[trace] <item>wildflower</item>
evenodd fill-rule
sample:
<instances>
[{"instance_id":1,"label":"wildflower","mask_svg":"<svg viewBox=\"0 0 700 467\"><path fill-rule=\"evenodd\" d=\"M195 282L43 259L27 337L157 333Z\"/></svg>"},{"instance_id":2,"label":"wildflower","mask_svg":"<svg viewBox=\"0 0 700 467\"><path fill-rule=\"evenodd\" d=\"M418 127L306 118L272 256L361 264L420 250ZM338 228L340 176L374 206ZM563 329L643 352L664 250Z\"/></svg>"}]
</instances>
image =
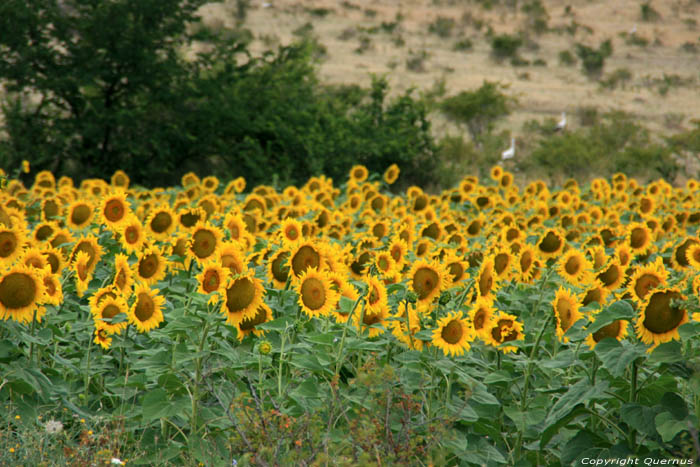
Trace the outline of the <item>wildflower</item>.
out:
<instances>
[{"instance_id":1,"label":"wildflower","mask_svg":"<svg viewBox=\"0 0 700 467\"><path fill-rule=\"evenodd\" d=\"M50 434L55 434L60 433L63 429L63 425L60 421L52 420L48 420L44 426L45 427L45 431Z\"/></svg>"}]
</instances>

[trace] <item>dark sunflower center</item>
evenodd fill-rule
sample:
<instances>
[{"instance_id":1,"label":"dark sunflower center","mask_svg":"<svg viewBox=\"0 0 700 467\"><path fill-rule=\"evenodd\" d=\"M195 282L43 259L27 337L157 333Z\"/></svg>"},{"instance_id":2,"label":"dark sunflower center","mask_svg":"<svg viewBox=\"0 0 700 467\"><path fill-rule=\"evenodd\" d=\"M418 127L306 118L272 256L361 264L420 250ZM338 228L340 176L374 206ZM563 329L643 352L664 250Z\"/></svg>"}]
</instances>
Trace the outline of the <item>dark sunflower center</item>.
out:
<instances>
[{"instance_id":1,"label":"dark sunflower center","mask_svg":"<svg viewBox=\"0 0 700 467\"><path fill-rule=\"evenodd\" d=\"M453 345L458 343L462 339L464 332L462 324L457 320L451 320L447 325L442 328L441 335L442 339L448 343Z\"/></svg>"},{"instance_id":2,"label":"dark sunflower center","mask_svg":"<svg viewBox=\"0 0 700 467\"><path fill-rule=\"evenodd\" d=\"M574 257L569 258L565 264L565 270L568 275L572 276L576 276L580 272L581 268L581 262L579 258L574 256Z\"/></svg>"},{"instance_id":3,"label":"dark sunflower center","mask_svg":"<svg viewBox=\"0 0 700 467\"><path fill-rule=\"evenodd\" d=\"M370 326L376 324L381 323L382 319L381 313L373 314L368 314L366 313L363 318L363 322L366 326Z\"/></svg>"},{"instance_id":4,"label":"dark sunflower center","mask_svg":"<svg viewBox=\"0 0 700 467\"><path fill-rule=\"evenodd\" d=\"M18 242L15 232L2 232L0 235L0 257L5 258L11 255L17 248Z\"/></svg>"},{"instance_id":5,"label":"dark sunflower center","mask_svg":"<svg viewBox=\"0 0 700 467\"><path fill-rule=\"evenodd\" d=\"M634 287L635 292L637 296L641 299L645 298L648 293L652 289L656 287L661 283L661 279L656 275L647 273L640 276L636 281Z\"/></svg>"},{"instance_id":6,"label":"dark sunflower center","mask_svg":"<svg viewBox=\"0 0 700 467\"><path fill-rule=\"evenodd\" d=\"M229 229L231 236L231 238L236 239L238 239L240 236L240 230L238 226L236 225L230 225Z\"/></svg>"},{"instance_id":7,"label":"dark sunflower center","mask_svg":"<svg viewBox=\"0 0 700 467\"><path fill-rule=\"evenodd\" d=\"M505 271L509 264L509 255L506 253L500 253L495 256L494 260L494 264L495 270L498 275L502 274Z\"/></svg>"},{"instance_id":8,"label":"dark sunflower center","mask_svg":"<svg viewBox=\"0 0 700 467\"><path fill-rule=\"evenodd\" d=\"M385 271L389 270L390 266L388 260L384 257L380 257L378 261L378 265L380 270Z\"/></svg>"},{"instance_id":9,"label":"dark sunflower center","mask_svg":"<svg viewBox=\"0 0 700 467\"><path fill-rule=\"evenodd\" d=\"M79 204L72 210L71 217L71 222L76 225L80 226L87 222L90 218L92 212L89 206L83 204Z\"/></svg>"},{"instance_id":10,"label":"dark sunflower center","mask_svg":"<svg viewBox=\"0 0 700 467\"><path fill-rule=\"evenodd\" d=\"M303 283L301 287L301 295L302 301L306 307L312 310L316 310L322 308L326 301L326 296L322 281L316 278L307 278Z\"/></svg>"},{"instance_id":11,"label":"dark sunflower center","mask_svg":"<svg viewBox=\"0 0 700 467\"><path fill-rule=\"evenodd\" d=\"M54 233L54 228L49 225L42 225L35 233L35 238L40 241L43 241L47 239Z\"/></svg>"},{"instance_id":12,"label":"dark sunflower center","mask_svg":"<svg viewBox=\"0 0 700 467\"><path fill-rule=\"evenodd\" d=\"M414 275L412 285L419 297L422 300L429 296L435 289L438 285L439 281L438 273L431 269L423 267L418 269Z\"/></svg>"},{"instance_id":13,"label":"dark sunflower center","mask_svg":"<svg viewBox=\"0 0 700 467\"><path fill-rule=\"evenodd\" d=\"M422 230L422 236L431 238L436 239L440 236L440 229L438 225L434 222L427 227Z\"/></svg>"},{"instance_id":14,"label":"dark sunflower center","mask_svg":"<svg viewBox=\"0 0 700 467\"><path fill-rule=\"evenodd\" d=\"M140 276L147 279L151 278L157 271L159 263L158 258L156 254L149 254L139 262L138 271Z\"/></svg>"},{"instance_id":15,"label":"dark sunflower center","mask_svg":"<svg viewBox=\"0 0 700 467\"><path fill-rule=\"evenodd\" d=\"M607 270L597 276L605 286L609 286L615 284L618 280L620 276L621 272L617 266L613 263Z\"/></svg>"},{"instance_id":16,"label":"dark sunflower center","mask_svg":"<svg viewBox=\"0 0 700 467\"><path fill-rule=\"evenodd\" d=\"M415 212L425 209L428 203L428 198L424 195L418 195L414 201L414 203L413 208Z\"/></svg>"},{"instance_id":17,"label":"dark sunflower center","mask_svg":"<svg viewBox=\"0 0 700 467\"><path fill-rule=\"evenodd\" d=\"M121 201L117 199L113 199L108 201L105 206L104 210L104 214L107 219L111 222L117 222L123 218L125 213L124 206Z\"/></svg>"},{"instance_id":18,"label":"dark sunflower center","mask_svg":"<svg viewBox=\"0 0 700 467\"><path fill-rule=\"evenodd\" d=\"M124 290L127 281L127 277L124 271L120 270L117 275L115 279L115 282L117 286L120 290Z\"/></svg>"},{"instance_id":19,"label":"dark sunflower center","mask_svg":"<svg viewBox=\"0 0 700 467\"><path fill-rule=\"evenodd\" d=\"M527 252L522 255L520 259L520 263L521 271L523 272L527 272L530 268L533 262L533 260L532 255L528 252Z\"/></svg>"},{"instance_id":20,"label":"dark sunflower center","mask_svg":"<svg viewBox=\"0 0 700 467\"><path fill-rule=\"evenodd\" d=\"M464 273L464 269L463 267L460 263L456 262L455 263L451 263L448 267L449 272L452 276L453 277L453 281L457 281L462 278L462 277Z\"/></svg>"},{"instance_id":21,"label":"dark sunflower center","mask_svg":"<svg viewBox=\"0 0 700 467\"><path fill-rule=\"evenodd\" d=\"M681 309L671 306L671 300L679 298L679 294L675 292L656 292L651 297L645 311L645 319L643 323L644 327L655 334L662 334L671 331L677 327L685 316L685 311Z\"/></svg>"},{"instance_id":22,"label":"dark sunflower center","mask_svg":"<svg viewBox=\"0 0 700 467\"><path fill-rule=\"evenodd\" d=\"M586 295L582 301L582 305L585 306L592 302L596 302L602 304L602 290L597 287L587 291Z\"/></svg>"},{"instance_id":23,"label":"dark sunflower center","mask_svg":"<svg viewBox=\"0 0 700 467\"><path fill-rule=\"evenodd\" d=\"M29 274L18 272L14 272L5 276L0 284L0 301L5 308L10 309L17 309L29 306L36 301L37 289L34 279Z\"/></svg>"},{"instance_id":24,"label":"dark sunflower center","mask_svg":"<svg viewBox=\"0 0 700 467\"><path fill-rule=\"evenodd\" d=\"M139 231L137 227L133 226L130 226L125 229L124 237L125 235L126 240L129 244L133 244L137 242L139 238Z\"/></svg>"},{"instance_id":25,"label":"dark sunflower center","mask_svg":"<svg viewBox=\"0 0 700 467\"><path fill-rule=\"evenodd\" d=\"M203 288L205 292L210 293L218 289L220 283L220 279L217 270L208 270L205 274L203 282Z\"/></svg>"},{"instance_id":26,"label":"dark sunflower center","mask_svg":"<svg viewBox=\"0 0 700 467\"><path fill-rule=\"evenodd\" d=\"M201 217L199 213L185 213L180 216L180 221L183 226L187 228L189 228L193 226L199 221Z\"/></svg>"},{"instance_id":27,"label":"dark sunflower center","mask_svg":"<svg viewBox=\"0 0 700 467\"><path fill-rule=\"evenodd\" d=\"M620 335L622 321L618 320L610 324L609 324L595 332L592 336L596 343L607 337L616 338Z\"/></svg>"},{"instance_id":28,"label":"dark sunflower center","mask_svg":"<svg viewBox=\"0 0 700 467\"><path fill-rule=\"evenodd\" d=\"M479 290L481 296L485 296L489 294L492 288L493 284L493 279L491 271L487 268L481 275L479 279Z\"/></svg>"},{"instance_id":29,"label":"dark sunflower center","mask_svg":"<svg viewBox=\"0 0 700 467\"><path fill-rule=\"evenodd\" d=\"M299 236L299 232L296 227L292 226L287 228L285 233L287 238L291 240L296 240Z\"/></svg>"},{"instance_id":30,"label":"dark sunflower center","mask_svg":"<svg viewBox=\"0 0 700 467\"><path fill-rule=\"evenodd\" d=\"M93 246L89 243L85 242L82 242L77 245L73 254L73 258L76 258L78 253L82 251L88 254L88 260L86 265L88 269L92 268L96 260L96 252Z\"/></svg>"},{"instance_id":31,"label":"dark sunflower center","mask_svg":"<svg viewBox=\"0 0 700 467\"><path fill-rule=\"evenodd\" d=\"M46 276L43 281L45 286L46 291L48 295L53 297L57 290L55 284L52 279L48 276Z\"/></svg>"},{"instance_id":32,"label":"dark sunflower center","mask_svg":"<svg viewBox=\"0 0 700 467\"><path fill-rule=\"evenodd\" d=\"M165 212L158 212L153 218L150 223L150 226L153 232L160 234L165 232L169 229L172 224L173 220L169 213Z\"/></svg>"},{"instance_id":33,"label":"dark sunflower center","mask_svg":"<svg viewBox=\"0 0 700 467\"><path fill-rule=\"evenodd\" d=\"M377 303L378 302L380 298L380 294L376 286L372 286L372 289L369 295L368 305L373 305Z\"/></svg>"},{"instance_id":34,"label":"dark sunflower center","mask_svg":"<svg viewBox=\"0 0 700 467\"><path fill-rule=\"evenodd\" d=\"M559 250L562 245L562 241L560 237L555 233L550 231L545 236L539 244L539 249L546 253L553 253Z\"/></svg>"},{"instance_id":35,"label":"dark sunflower center","mask_svg":"<svg viewBox=\"0 0 700 467\"><path fill-rule=\"evenodd\" d=\"M636 227L632 229L630 236L630 246L634 249L639 249L645 246L647 242L647 235L645 229L640 227Z\"/></svg>"},{"instance_id":36,"label":"dark sunflower center","mask_svg":"<svg viewBox=\"0 0 700 467\"><path fill-rule=\"evenodd\" d=\"M473 321L474 329L479 330L483 329L486 319L486 312L483 310L478 310L475 315Z\"/></svg>"},{"instance_id":37,"label":"dark sunflower center","mask_svg":"<svg viewBox=\"0 0 700 467\"><path fill-rule=\"evenodd\" d=\"M150 319L153 315L155 311L155 305L151 297L145 292L141 292L138 296L136 305L135 310L135 315L138 320L143 323Z\"/></svg>"},{"instance_id":38,"label":"dark sunflower center","mask_svg":"<svg viewBox=\"0 0 700 467\"><path fill-rule=\"evenodd\" d=\"M696 240L691 239L687 239L676 249L675 253L675 257L678 264L684 267L690 266L687 260L686 252L693 244L697 244Z\"/></svg>"},{"instance_id":39,"label":"dark sunflower center","mask_svg":"<svg viewBox=\"0 0 700 467\"><path fill-rule=\"evenodd\" d=\"M249 306L255 300L255 287L253 283L249 278L244 277L236 280L226 291L227 299L226 305L230 313L240 312Z\"/></svg>"},{"instance_id":40,"label":"dark sunflower center","mask_svg":"<svg viewBox=\"0 0 700 467\"><path fill-rule=\"evenodd\" d=\"M192 250L198 258L207 258L216 250L216 237L211 231L205 230L200 230L194 233L193 239Z\"/></svg>"},{"instance_id":41,"label":"dark sunflower center","mask_svg":"<svg viewBox=\"0 0 700 467\"><path fill-rule=\"evenodd\" d=\"M240 329L244 331L248 331L254 329L256 325L264 323L266 321L267 315L265 310L263 307L259 307L255 316L251 319L243 319L240 324Z\"/></svg>"},{"instance_id":42,"label":"dark sunflower center","mask_svg":"<svg viewBox=\"0 0 700 467\"><path fill-rule=\"evenodd\" d=\"M475 220L470 223L467 229L468 234L472 236L474 236L478 235L481 229L481 222L477 220Z\"/></svg>"},{"instance_id":43,"label":"dark sunflower center","mask_svg":"<svg viewBox=\"0 0 700 467\"><path fill-rule=\"evenodd\" d=\"M271 267L271 271L273 276L277 281L282 282L286 282L288 278L289 271L289 267L285 263L286 259L289 257L289 253L285 252L278 255L273 261Z\"/></svg>"},{"instance_id":44,"label":"dark sunflower center","mask_svg":"<svg viewBox=\"0 0 700 467\"><path fill-rule=\"evenodd\" d=\"M51 199L52 200L48 200L44 203L43 210L46 219L50 219L58 215L59 211L59 207L56 201Z\"/></svg>"},{"instance_id":45,"label":"dark sunflower center","mask_svg":"<svg viewBox=\"0 0 700 467\"><path fill-rule=\"evenodd\" d=\"M292 269L297 277L300 275L310 267L318 268L320 264L320 256L313 247L304 244L297 252L292 259Z\"/></svg>"},{"instance_id":46,"label":"dark sunflower center","mask_svg":"<svg viewBox=\"0 0 700 467\"><path fill-rule=\"evenodd\" d=\"M105 319L111 319L115 316L121 312L121 311L118 306L117 306L113 304L108 304L110 305L105 306L103 310L102 311L102 318Z\"/></svg>"},{"instance_id":47,"label":"dark sunflower center","mask_svg":"<svg viewBox=\"0 0 700 467\"><path fill-rule=\"evenodd\" d=\"M560 322L561 329L565 332L570 328L573 323L573 316L572 305L566 300L560 299L557 303L556 307Z\"/></svg>"}]
</instances>

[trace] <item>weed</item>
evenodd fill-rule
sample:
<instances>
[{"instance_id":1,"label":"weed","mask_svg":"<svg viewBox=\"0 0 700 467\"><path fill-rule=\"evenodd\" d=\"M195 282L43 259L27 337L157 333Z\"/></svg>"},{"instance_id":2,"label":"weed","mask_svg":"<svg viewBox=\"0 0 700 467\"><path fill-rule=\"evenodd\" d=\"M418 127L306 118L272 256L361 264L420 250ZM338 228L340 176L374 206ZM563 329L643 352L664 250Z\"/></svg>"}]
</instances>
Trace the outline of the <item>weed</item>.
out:
<instances>
[{"instance_id":1,"label":"weed","mask_svg":"<svg viewBox=\"0 0 700 467\"><path fill-rule=\"evenodd\" d=\"M364 10L364 15L369 18L373 18L377 16L377 11L369 8Z\"/></svg>"},{"instance_id":2,"label":"weed","mask_svg":"<svg viewBox=\"0 0 700 467\"><path fill-rule=\"evenodd\" d=\"M542 34L548 30L549 15L541 0L530 0L521 7L521 11L527 15L527 27L532 30L537 34Z\"/></svg>"},{"instance_id":3,"label":"weed","mask_svg":"<svg viewBox=\"0 0 700 467\"><path fill-rule=\"evenodd\" d=\"M392 44L397 47L402 47L406 44L405 40L401 34L396 34L392 35L391 40Z\"/></svg>"},{"instance_id":4,"label":"weed","mask_svg":"<svg viewBox=\"0 0 700 467\"><path fill-rule=\"evenodd\" d=\"M531 63L535 66L547 67L547 63L544 59L538 58Z\"/></svg>"},{"instance_id":5,"label":"weed","mask_svg":"<svg viewBox=\"0 0 700 467\"><path fill-rule=\"evenodd\" d=\"M444 39L451 37L453 30L455 26L455 19L442 16L438 16L433 23L429 24L428 30L430 33L435 34Z\"/></svg>"},{"instance_id":6,"label":"weed","mask_svg":"<svg viewBox=\"0 0 700 467\"><path fill-rule=\"evenodd\" d=\"M696 44L692 42L685 42L680 48L682 51L693 54L697 54L698 52L698 48Z\"/></svg>"},{"instance_id":7,"label":"weed","mask_svg":"<svg viewBox=\"0 0 700 467\"><path fill-rule=\"evenodd\" d=\"M491 42L492 50L492 56L498 60L502 60L506 58L512 58L516 56L518 50L523 44L522 38L506 34L494 36Z\"/></svg>"},{"instance_id":8,"label":"weed","mask_svg":"<svg viewBox=\"0 0 700 467\"><path fill-rule=\"evenodd\" d=\"M613 72L607 75L607 77L600 82L601 87L608 89L616 89L620 84L624 88L627 83L632 79L632 74L630 70L626 68L618 68Z\"/></svg>"},{"instance_id":9,"label":"weed","mask_svg":"<svg viewBox=\"0 0 700 467\"><path fill-rule=\"evenodd\" d=\"M678 130L682 129L683 123L686 117L685 113L671 112L663 115L664 125L666 129L673 130Z\"/></svg>"},{"instance_id":10,"label":"weed","mask_svg":"<svg viewBox=\"0 0 700 467\"><path fill-rule=\"evenodd\" d=\"M307 8L306 11L309 14L316 17L323 18L324 18L335 11L334 10L326 8L319 7L317 8Z\"/></svg>"},{"instance_id":11,"label":"weed","mask_svg":"<svg viewBox=\"0 0 700 467\"><path fill-rule=\"evenodd\" d=\"M590 77L599 77L603 70L605 59L609 57L612 53L612 42L608 39L601 44L597 49L592 48L579 43L576 44L576 50L577 54L582 61L584 72Z\"/></svg>"},{"instance_id":12,"label":"weed","mask_svg":"<svg viewBox=\"0 0 700 467\"><path fill-rule=\"evenodd\" d=\"M529 66L532 63L528 60L518 56L511 57L510 64L515 67Z\"/></svg>"},{"instance_id":13,"label":"weed","mask_svg":"<svg viewBox=\"0 0 700 467\"><path fill-rule=\"evenodd\" d=\"M427 71L425 67L425 61L429 56L426 50L421 50L417 52L411 50L407 59L406 60L406 69L413 72L418 72L422 73Z\"/></svg>"},{"instance_id":14,"label":"weed","mask_svg":"<svg viewBox=\"0 0 700 467\"><path fill-rule=\"evenodd\" d=\"M351 10L359 10L360 8L361 7L357 5L350 2L346 0L344 0L341 2L341 6L346 9Z\"/></svg>"},{"instance_id":15,"label":"weed","mask_svg":"<svg viewBox=\"0 0 700 467\"><path fill-rule=\"evenodd\" d=\"M349 27L342 30L338 37L339 40L346 41L356 37L357 33L356 29L352 27Z\"/></svg>"},{"instance_id":16,"label":"weed","mask_svg":"<svg viewBox=\"0 0 700 467\"><path fill-rule=\"evenodd\" d=\"M649 43L649 39L639 35L636 32L625 36L625 43L629 45L633 45L642 47L646 47Z\"/></svg>"},{"instance_id":17,"label":"weed","mask_svg":"<svg viewBox=\"0 0 700 467\"><path fill-rule=\"evenodd\" d=\"M584 127L592 126L598 124L600 117L599 112L597 108L593 106L581 106L576 110L576 114L580 125Z\"/></svg>"},{"instance_id":18,"label":"weed","mask_svg":"<svg viewBox=\"0 0 700 467\"><path fill-rule=\"evenodd\" d=\"M558 56L559 60L559 63L566 66L572 66L576 64L576 58L571 52L567 50L564 50L559 52Z\"/></svg>"},{"instance_id":19,"label":"weed","mask_svg":"<svg viewBox=\"0 0 700 467\"><path fill-rule=\"evenodd\" d=\"M457 41L453 47L453 50L458 51L469 51L473 49L473 42L469 39L467 38Z\"/></svg>"},{"instance_id":20,"label":"weed","mask_svg":"<svg viewBox=\"0 0 700 467\"><path fill-rule=\"evenodd\" d=\"M642 21L649 22L653 22L658 21L661 17L659 13L652 7L650 2L645 2L640 5L640 12Z\"/></svg>"},{"instance_id":21,"label":"weed","mask_svg":"<svg viewBox=\"0 0 700 467\"><path fill-rule=\"evenodd\" d=\"M360 35L358 39L359 43L358 47L354 49L354 53L358 54L362 54L372 49L373 47L372 41L369 36L362 34L364 35Z\"/></svg>"}]
</instances>

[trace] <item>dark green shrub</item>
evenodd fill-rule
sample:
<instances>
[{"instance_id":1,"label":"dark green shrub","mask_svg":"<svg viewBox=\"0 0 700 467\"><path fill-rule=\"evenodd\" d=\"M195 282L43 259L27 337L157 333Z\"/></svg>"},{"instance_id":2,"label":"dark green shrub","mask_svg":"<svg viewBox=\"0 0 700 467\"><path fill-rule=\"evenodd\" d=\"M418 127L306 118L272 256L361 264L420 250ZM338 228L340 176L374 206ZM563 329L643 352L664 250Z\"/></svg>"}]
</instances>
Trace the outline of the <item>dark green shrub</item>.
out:
<instances>
[{"instance_id":1,"label":"dark green shrub","mask_svg":"<svg viewBox=\"0 0 700 467\"><path fill-rule=\"evenodd\" d=\"M507 58L511 58L517 55L518 48L522 46L522 39L518 37L505 34L499 35L492 38L491 44L492 48L492 54L496 59L501 60Z\"/></svg>"},{"instance_id":2,"label":"dark green shrub","mask_svg":"<svg viewBox=\"0 0 700 467\"><path fill-rule=\"evenodd\" d=\"M496 120L510 113L510 107L516 100L500 92L506 87L498 83L485 81L481 87L474 91L463 91L456 95L445 99L440 106L443 113L456 122L466 126L473 140L477 141L483 133L490 131Z\"/></svg>"},{"instance_id":3,"label":"dark green shrub","mask_svg":"<svg viewBox=\"0 0 700 467\"><path fill-rule=\"evenodd\" d=\"M560 64L567 66L571 66L575 64L576 63L576 59L573 54L569 51L567 50L562 50L564 51L560 51L558 56Z\"/></svg>"},{"instance_id":4,"label":"dark green shrub","mask_svg":"<svg viewBox=\"0 0 700 467\"><path fill-rule=\"evenodd\" d=\"M576 44L576 50L577 54L582 61L584 72L591 77L599 77L603 70L605 59L609 57L612 53L612 45L610 40L606 40L596 49L589 47L579 43Z\"/></svg>"},{"instance_id":5,"label":"dark green shrub","mask_svg":"<svg viewBox=\"0 0 700 467\"><path fill-rule=\"evenodd\" d=\"M659 20L661 17L659 13L652 7L650 2L645 2L640 5L640 12L642 20L648 22L653 22Z\"/></svg>"}]
</instances>

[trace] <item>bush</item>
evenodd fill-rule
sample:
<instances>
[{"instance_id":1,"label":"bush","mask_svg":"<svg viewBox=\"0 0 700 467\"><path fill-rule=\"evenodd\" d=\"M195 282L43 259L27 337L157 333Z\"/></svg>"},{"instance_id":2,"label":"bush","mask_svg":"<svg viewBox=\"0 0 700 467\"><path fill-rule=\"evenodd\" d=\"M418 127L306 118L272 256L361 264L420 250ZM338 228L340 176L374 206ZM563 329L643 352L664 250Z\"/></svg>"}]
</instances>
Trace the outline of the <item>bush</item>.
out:
<instances>
[{"instance_id":1,"label":"bush","mask_svg":"<svg viewBox=\"0 0 700 467\"><path fill-rule=\"evenodd\" d=\"M573 54L569 51L567 50L562 50L564 51L560 51L558 56L560 64L567 66L571 66L575 64L576 63L576 59Z\"/></svg>"},{"instance_id":2,"label":"bush","mask_svg":"<svg viewBox=\"0 0 700 467\"><path fill-rule=\"evenodd\" d=\"M433 23L430 24L428 30L430 33L435 34L444 39L449 38L452 34L455 24L455 19L441 16L438 16Z\"/></svg>"},{"instance_id":3,"label":"bush","mask_svg":"<svg viewBox=\"0 0 700 467\"><path fill-rule=\"evenodd\" d=\"M466 125L473 140L477 141L485 131L490 131L495 121L500 118L509 114L511 105L516 100L500 92L506 87L498 83L484 81L483 85L475 91L463 91L456 95L445 99L441 105L441 110L450 118L460 124Z\"/></svg>"},{"instance_id":4,"label":"bush","mask_svg":"<svg viewBox=\"0 0 700 467\"><path fill-rule=\"evenodd\" d=\"M363 99L339 97L335 89L328 90L318 84L313 63L318 49L310 39L252 58L245 43L232 36L217 35L203 27L190 34L185 25L197 21L195 13L202 0L116 0L108 2L72 2L72 13L50 2L31 6L19 1L0 3L0 44L6 58L0 62L0 77L7 85L2 132L7 136L0 140L0 167L18 166L22 159L30 160L34 170L47 169L58 175L69 175L78 180L95 177L108 178L118 168L130 174L133 182L149 186L176 185L184 172L194 170L201 175L215 174L225 179L244 174L250 184L269 183L274 175L280 184L299 183L320 172L343 180L352 164L361 163L378 173L395 161L401 165L402 179L409 183L424 183L430 179L435 150L425 106L409 92L389 100L387 81L377 78ZM186 62L180 50L194 39L210 42L209 50ZM24 97L29 94L39 97L35 102Z\"/></svg>"},{"instance_id":5,"label":"bush","mask_svg":"<svg viewBox=\"0 0 700 467\"><path fill-rule=\"evenodd\" d=\"M507 58L511 58L517 55L518 48L522 46L522 39L518 37L505 34L494 36L491 42L492 48L492 54L496 59L501 60Z\"/></svg>"},{"instance_id":6,"label":"bush","mask_svg":"<svg viewBox=\"0 0 700 467\"><path fill-rule=\"evenodd\" d=\"M586 74L591 77L599 77L603 70L605 59L609 57L612 53L612 45L610 40L607 40L601 44L597 50L579 43L576 44L576 50L577 54L582 61L583 67Z\"/></svg>"}]
</instances>

